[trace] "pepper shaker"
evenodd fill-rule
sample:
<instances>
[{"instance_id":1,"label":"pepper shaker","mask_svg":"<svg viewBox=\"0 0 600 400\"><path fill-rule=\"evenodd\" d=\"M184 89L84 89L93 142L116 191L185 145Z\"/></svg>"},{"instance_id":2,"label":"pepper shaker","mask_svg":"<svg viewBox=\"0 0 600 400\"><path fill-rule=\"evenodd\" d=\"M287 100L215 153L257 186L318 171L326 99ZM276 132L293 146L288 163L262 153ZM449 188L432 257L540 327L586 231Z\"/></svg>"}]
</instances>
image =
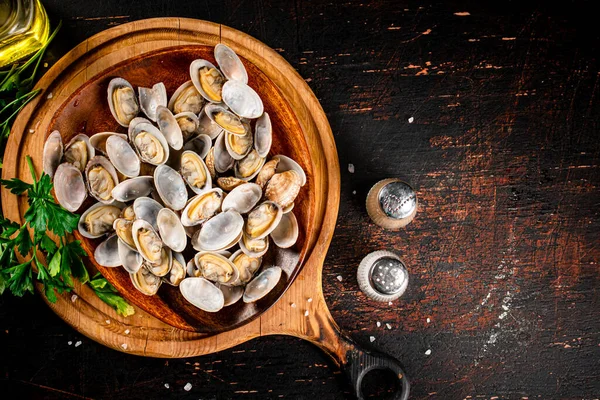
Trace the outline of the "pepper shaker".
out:
<instances>
[{"instance_id":1,"label":"pepper shaker","mask_svg":"<svg viewBox=\"0 0 600 400\"><path fill-rule=\"evenodd\" d=\"M411 222L414 218L417 212L418 201L414 189L407 183L395 178L390 178L378 182L370 190L367 197L366 204L367 211L373 222L385 229L392 230L398 230Z\"/></svg>"},{"instance_id":2,"label":"pepper shaker","mask_svg":"<svg viewBox=\"0 0 600 400\"><path fill-rule=\"evenodd\" d=\"M405 291L408 285L409 276L406 266L399 256L392 252L388 251L376 251L367 255L360 263L357 273L357 279L361 290L368 296L376 301L387 302L398 299Z\"/></svg>"}]
</instances>

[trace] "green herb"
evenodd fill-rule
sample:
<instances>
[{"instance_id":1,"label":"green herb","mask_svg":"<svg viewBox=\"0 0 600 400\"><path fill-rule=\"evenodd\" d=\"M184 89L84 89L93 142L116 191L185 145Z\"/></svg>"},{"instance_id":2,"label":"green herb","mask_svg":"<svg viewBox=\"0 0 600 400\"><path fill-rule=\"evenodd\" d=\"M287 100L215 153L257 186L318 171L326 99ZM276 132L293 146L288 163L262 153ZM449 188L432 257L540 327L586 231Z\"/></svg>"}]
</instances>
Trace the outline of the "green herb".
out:
<instances>
[{"instance_id":1,"label":"green herb","mask_svg":"<svg viewBox=\"0 0 600 400\"><path fill-rule=\"evenodd\" d=\"M48 46L56 35L62 24L62 20L57 26L43 46L22 65L13 64L10 70L0 71L0 147L9 135L11 126L14 119L21 109L39 93L41 89L32 90L35 81L36 75L44 54ZM33 64L33 70L29 73L30 68Z\"/></svg>"},{"instance_id":2,"label":"green herb","mask_svg":"<svg viewBox=\"0 0 600 400\"><path fill-rule=\"evenodd\" d=\"M77 278L82 284L89 283L100 299L114 308L120 314L125 316L133 314L134 309L116 293L114 287L96 276L90 283L88 273L82 260L87 255L79 241L67 242L67 235L78 227L79 216L56 204L51 194L52 184L49 176L43 172L38 181L30 156L26 156L27 161L34 183L26 183L16 178L0 181L8 189L14 194L21 195L27 192L29 206L24 216L25 222L22 226L0 215L0 295L8 288L15 296L22 296L27 292L33 293L33 282L34 270L37 270L37 280L43 284L46 297L52 302L56 301L56 292L61 293L71 291L73 284L73 278ZM47 267L39 258L38 253L44 254L49 263ZM48 231L58 237L58 245L47 235ZM24 259L31 253L30 258L20 263L17 253Z\"/></svg>"}]
</instances>

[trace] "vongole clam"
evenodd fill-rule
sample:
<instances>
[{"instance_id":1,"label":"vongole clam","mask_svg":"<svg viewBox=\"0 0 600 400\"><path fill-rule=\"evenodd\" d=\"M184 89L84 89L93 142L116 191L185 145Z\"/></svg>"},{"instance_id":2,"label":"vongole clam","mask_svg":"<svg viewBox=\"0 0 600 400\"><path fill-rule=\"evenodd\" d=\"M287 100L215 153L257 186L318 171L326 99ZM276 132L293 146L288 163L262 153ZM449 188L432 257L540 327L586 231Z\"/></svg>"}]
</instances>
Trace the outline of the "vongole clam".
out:
<instances>
[{"instance_id":1,"label":"vongole clam","mask_svg":"<svg viewBox=\"0 0 600 400\"><path fill-rule=\"evenodd\" d=\"M122 126L127 127L133 118L137 116L139 112L139 107L135 93L130 83L122 78L114 78L109 82L108 89L108 103L112 114L116 121Z\"/></svg>"},{"instance_id":2,"label":"vongole clam","mask_svg":"<svg viewBox=\"0 0 600 400\"><path fill-rule=\"evenodd\" d=\"M63 155L63 144L61 135L59 131L53 131L49 136L46 141L44 145L43 154L43 171L52 178L62 159Z\"/></svg>"},{"instance_id":3,"label":"vongole clam","mask_svg":"<svg viewBox=\"0 0 600 400\"><path fill-rule=\"evenodd\" d=\"M147 295L156 294L162 282L176 286L190 303L211 313L236 302L243 296L245 302L257 301L275 287L280 279L281 269L261 264L271 241L281 248L291 247L298 238L298 223L291 210L298 190L306 181L306 176L297 163L282 155L267 160L272 141L272 128L269 114L263 113L262 102L257 93L247 86L243 64L231 49L221 44L214 52L220 68L203 61L190 68L192 81L182 84L166 105L166 92L162 84L153 85L152 89L139 88L139 104L132 86L116 80L112 88L122 88L120 93L109 92L110 108L119 124L127 127L127 135L116 132L100 132L92 136L78 135L69 142L63 155L62 139L57 131L48 137L44 153L44 166L51 174L55 169L55 189L58 199L76 211L88 193L99 201L82 214L80 224L81 233L89 238L109 237L97 246L95 255L99 264L110 267L124 266L137 290ZM193 248L199 251L193 260L185 260ZM117 109L113 105L124 100L132 101ZM197 195L188 200L188 188ZM138 116L140 108L148 118Z\"/></svg>"}]
</instances>

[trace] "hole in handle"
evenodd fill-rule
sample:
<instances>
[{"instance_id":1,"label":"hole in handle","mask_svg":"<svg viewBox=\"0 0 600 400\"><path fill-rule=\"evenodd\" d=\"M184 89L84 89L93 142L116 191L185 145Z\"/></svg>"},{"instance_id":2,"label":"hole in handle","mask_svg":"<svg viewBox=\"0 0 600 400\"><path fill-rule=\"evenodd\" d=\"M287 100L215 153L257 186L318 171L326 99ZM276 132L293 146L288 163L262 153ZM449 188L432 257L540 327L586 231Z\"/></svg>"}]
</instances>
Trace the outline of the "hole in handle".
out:
<instances>
[{"instance_id":1,"label":"hole in handle","mask_svg":"<svg viewBox=\"0 0 600 400\"><path fill-rule=\"evenodd\" d=\"M393 399L396 393L401 392L402 388L401 380L398 379L396 373L389 368L374 368L365 372L361 381L357 383L362 397L366 399L372 399L389 400Z\"/></svg>"}]
</instances>

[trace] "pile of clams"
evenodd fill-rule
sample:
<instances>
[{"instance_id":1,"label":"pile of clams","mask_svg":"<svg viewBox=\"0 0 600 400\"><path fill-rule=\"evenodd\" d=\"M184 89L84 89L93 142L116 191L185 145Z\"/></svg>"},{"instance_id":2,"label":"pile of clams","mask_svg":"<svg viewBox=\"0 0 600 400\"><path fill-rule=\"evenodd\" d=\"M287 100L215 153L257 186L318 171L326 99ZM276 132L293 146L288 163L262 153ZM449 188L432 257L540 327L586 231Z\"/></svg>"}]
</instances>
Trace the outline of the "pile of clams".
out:
<instances>
[{"instance_id":1,"label":"pile of clams","mask_svg":"<svg viewBox=\"0 0 600 400\"><path fill-rule=\"evenodd\" d=\"M43 168L53 179L56 198L63 207L75 213L90 195L96 202L81 214L78 231L86 238L105 238L96 248L94 258L104 267L123 267L129 274L134 287L146 296L155 295L163 283L176 286L187 301L204 311L215 312L240 300L249 303L261 299L277 285L282 273L281 267L262 265L262 259L271 244L283 248L293 247L298 237L298 223L293 212L294 202L306 180L305 172L295 161L283 155L268 157L272 141L272 125L259 96L248 84L248 75L238 56L227 46L218 44L213 52L219 68L203 58L190 64L190 80L182 84L169 98L164 84L159 82L151 88L138 87L137 92L127 80L115 77L108 85L108 106L115 119L128 133L102 132L89 136L80 133L64 145L58 130L49 135L43 150Z\"/></svg>"}]
</instances>

